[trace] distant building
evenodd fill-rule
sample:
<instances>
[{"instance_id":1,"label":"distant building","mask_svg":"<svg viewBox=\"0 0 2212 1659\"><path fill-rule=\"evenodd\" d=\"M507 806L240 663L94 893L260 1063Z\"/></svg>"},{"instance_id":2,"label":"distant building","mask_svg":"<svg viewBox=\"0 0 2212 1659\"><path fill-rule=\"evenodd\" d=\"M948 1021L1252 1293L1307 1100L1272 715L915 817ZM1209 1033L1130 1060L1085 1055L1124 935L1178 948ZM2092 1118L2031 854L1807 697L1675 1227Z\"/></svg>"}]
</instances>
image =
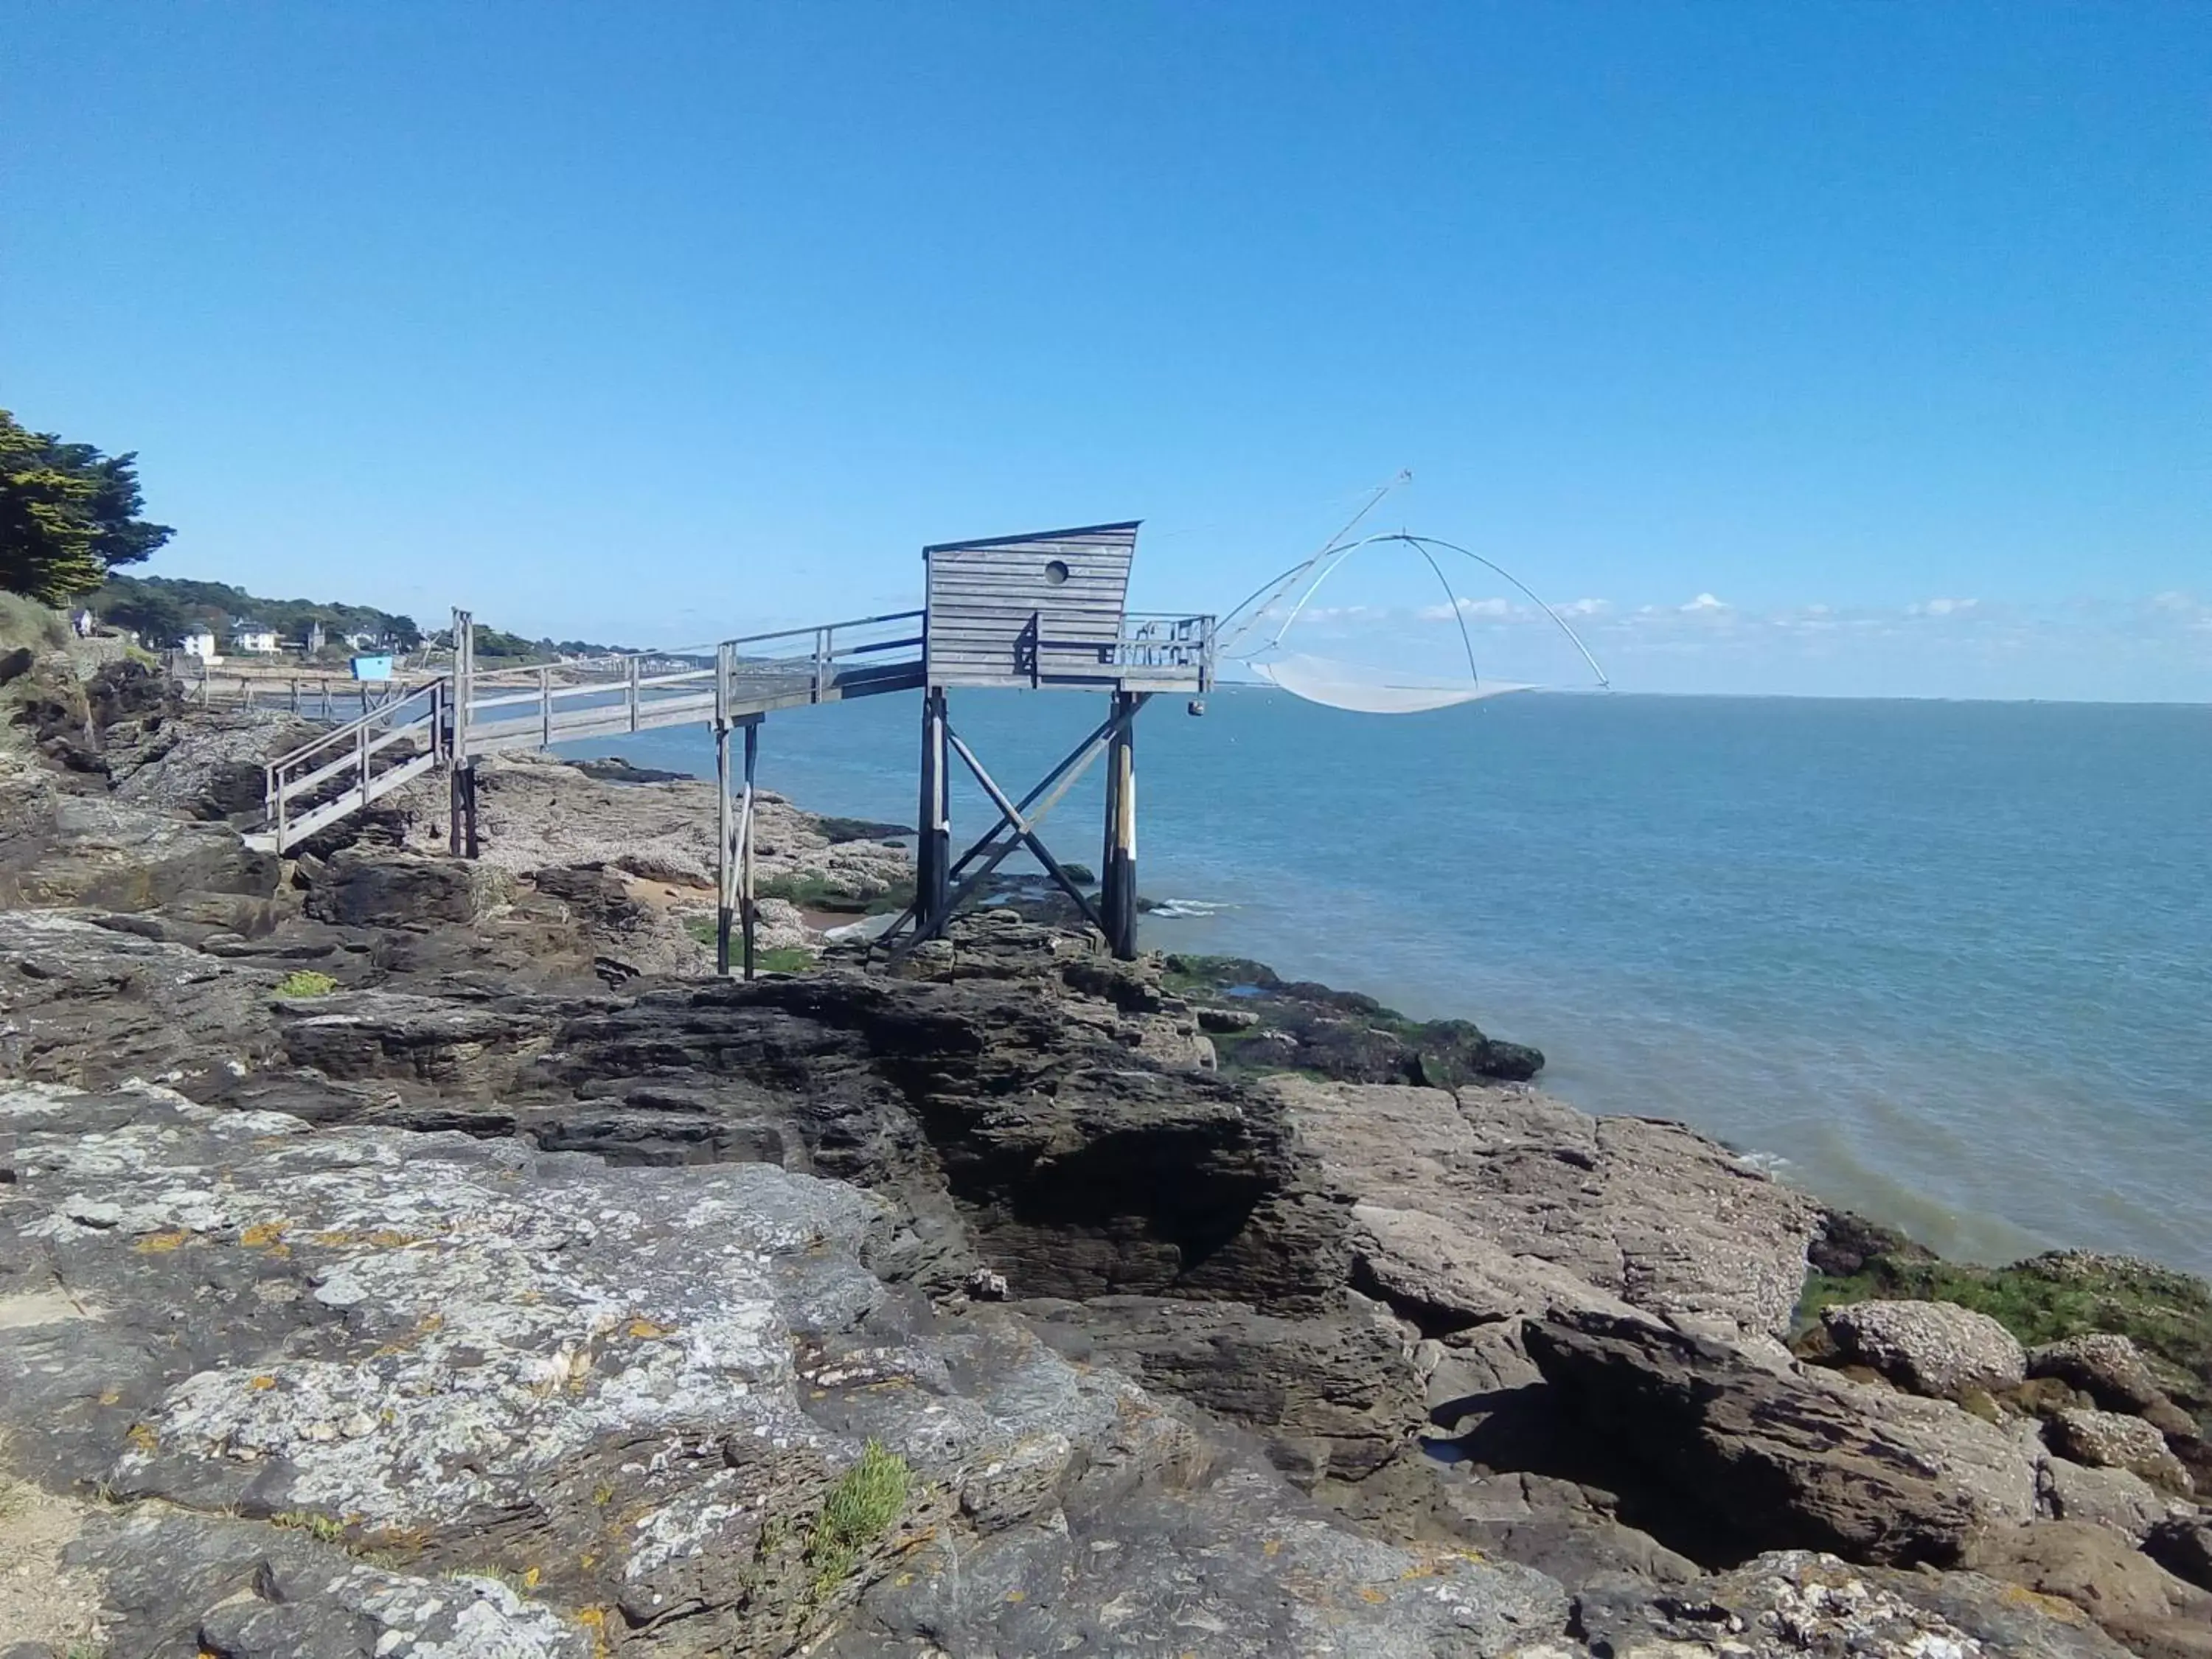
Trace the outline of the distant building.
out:
<instances>
[{"instance_id":1,"label":"distant building","mask_svg":"<svg viewBox=\"0 0 2212 1659\"><path fill-rule=\"evenodd\" d=\"M231 638L232 647L241 653L261 655L276 655L281 651L281 645L276 632L257 623L240 623L234 628Z\"/></svg>"},{"instance_id":2,"label":"distant building","mask_svg":"<svg viewBox=\"0 0 2212 1659\"><path fill-rule=\"evenodd\" d=\"M216 635L208 628L202 626L189 630L182 636L181 647L185 655L210 665L222 662Z\"/></svg>"},{"instance_id":3,"label":"distant building","mask_svg":"<svg viewBox=\"0 0 2212 1659\"><path fill-rule=\"evenodd\" d=\"M324 623L318 619L309 623L305 635L304 648L307 654L314 655L325 648L326 635Z\"/></svg>"}]
</instances>

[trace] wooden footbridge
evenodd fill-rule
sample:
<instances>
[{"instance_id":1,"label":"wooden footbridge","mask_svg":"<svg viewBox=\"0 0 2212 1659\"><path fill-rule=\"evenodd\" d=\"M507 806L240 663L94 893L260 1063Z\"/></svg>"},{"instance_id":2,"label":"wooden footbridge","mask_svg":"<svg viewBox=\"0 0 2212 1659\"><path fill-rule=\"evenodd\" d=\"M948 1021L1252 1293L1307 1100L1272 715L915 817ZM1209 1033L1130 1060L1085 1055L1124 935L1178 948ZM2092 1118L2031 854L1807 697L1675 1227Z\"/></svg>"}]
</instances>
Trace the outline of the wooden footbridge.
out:
<instances>
[{"instance_id":1,"label":"wooden footbridge","mask_svg":"<svg viewBox=\"0 0 2212 1659\"><path fill-rule=\"evenodd\" d=\"M953 914L1016 848L1027 848L1122 957L1136 952L1134 717L1154 694L1203 695L1213 683L1214 618L1128 613L1124 606L1138 525L1130 522L927 547L925 608L738 638L701 650L644 653L523 668L477 670L471 614L454 612L453 668L268 763L269 840L282 853L434 770L449 777L451 851L471 858L478 852L474 764L481 757L683 726L708 725L716 733L719 781L718 970L732 971L733 926L741 945L736 958L750 978L754 961L753 806L760 726L771 713L910 690L923 694L915 902L884 936L896 952L940 934ZM947 692L952 688L1088 690L1109 696L1106 718L1018 801L1004 791L951 723ZM1095 899L1071 878L1038 833L1041 822L1102 752L1109 757L1103 884ZM949 769L957 755L998 809L998 822L955 860L950 845Z\"/></svg>"}]
</instances>

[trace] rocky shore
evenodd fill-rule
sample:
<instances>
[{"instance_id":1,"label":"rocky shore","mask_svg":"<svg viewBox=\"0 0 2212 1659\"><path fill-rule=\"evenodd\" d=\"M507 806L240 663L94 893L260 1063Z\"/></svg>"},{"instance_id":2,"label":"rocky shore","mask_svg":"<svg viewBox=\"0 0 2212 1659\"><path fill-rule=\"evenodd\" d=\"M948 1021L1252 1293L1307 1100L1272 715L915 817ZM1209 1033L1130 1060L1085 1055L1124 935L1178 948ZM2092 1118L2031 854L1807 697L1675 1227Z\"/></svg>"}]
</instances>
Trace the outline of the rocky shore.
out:
<instances>
[{"instance_id":1,"label":"rocky shore","mask_svg":"<svg viewBox=\"0 0 2212 1659\"><path fill-rule=\"evenodd\" d=\"M907 862L882 825L838 825L771 800L761 845L776 971L747 985L707 977L713 822L709 785L538 760L485 768L482 862L435 852L443 800L402 799L283 861L246 844L264 757L297 739L287 717L209 719L128 663L82 678L48 661L8 685L0 787L0 1656L452 1659L459 1656L2212 1656L2212 1299L2203 1283L2139 1262L2060 1255L1996 1271L1947 1263L1787 1186L1679 1124L1585 1115L1540 1091L1536 1050L1218 958L1112 962L1084 934L1016 902L981 913L892 973L825 927L897 898Z\"/></svg>"}]
</instances>

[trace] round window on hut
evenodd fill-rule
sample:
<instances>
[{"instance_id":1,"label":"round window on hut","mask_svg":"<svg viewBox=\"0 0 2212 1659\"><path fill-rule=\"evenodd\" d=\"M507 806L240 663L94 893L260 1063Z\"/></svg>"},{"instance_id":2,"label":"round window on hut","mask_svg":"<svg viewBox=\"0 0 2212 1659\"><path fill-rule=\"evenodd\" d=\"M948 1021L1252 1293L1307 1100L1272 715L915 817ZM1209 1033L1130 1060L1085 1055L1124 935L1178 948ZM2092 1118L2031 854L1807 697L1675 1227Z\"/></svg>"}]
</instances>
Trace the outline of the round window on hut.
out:
<instances>
[{"instance_id":1,"label":"round window on hut","mask_svg":"<svg viewBox=\"0 0 2212 1659\"><path fill-rule=\"evenodd\" d=\"M1063 585L1068 580L1070 574L1069 566L1064 562L1057 559L1048 562L1044 568L1044 578L1048 585L1056 586Z\"/></svg>"}]
</instances>

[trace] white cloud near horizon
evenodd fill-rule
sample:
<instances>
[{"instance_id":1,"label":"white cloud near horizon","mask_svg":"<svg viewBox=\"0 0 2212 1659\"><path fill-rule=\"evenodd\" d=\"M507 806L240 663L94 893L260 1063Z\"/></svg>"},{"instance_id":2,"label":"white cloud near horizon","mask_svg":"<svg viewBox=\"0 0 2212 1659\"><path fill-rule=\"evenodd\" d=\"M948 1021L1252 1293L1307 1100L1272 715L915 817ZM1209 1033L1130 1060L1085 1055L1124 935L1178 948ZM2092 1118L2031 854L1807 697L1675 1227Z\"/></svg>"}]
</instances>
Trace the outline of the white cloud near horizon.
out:
<instances>
[{"instance_id":1,"label":"white cloud near horizon","mask_svg":"<svg viewBox=\"0 0 2212 1659\"><path fill-rule=\"evenodd\" d=\"M1843 606L1820 601L1765 610L1740 608L1707 591L1684 603L1628 607L1595 597L1555 606L1601 660L1620 689L1685 691L2212 701L2212 598L2172 589L2134 599L2023 605L1951 594L1890 605ZM1316 641L1333 641L1346 660L1409 666L1429 659L1444 673L1462 651L1449 605L1418 608L1357 607L1326 621L1314 614ZM1459 602L1485 675L1572 685L1581 667L1543 610L1498 599Z\"/></svg>"},{"instance_id":2,"label":"white cloud near horizon","mask_svg":"<svg viewBox=\"0 0 2212 1659\"><path fill-rule=\"evenodd\" d=\"M1504 619L1517 614L1522 609L1504 598L1489 598L1480 599L1460 598L1455 602L1456 614L1472 618ZM1422 608L1418 614L1421 619L1430 621L1449 621L1455 614L1455 605L1437 605Z\"/></svg>"}]
</instances>

